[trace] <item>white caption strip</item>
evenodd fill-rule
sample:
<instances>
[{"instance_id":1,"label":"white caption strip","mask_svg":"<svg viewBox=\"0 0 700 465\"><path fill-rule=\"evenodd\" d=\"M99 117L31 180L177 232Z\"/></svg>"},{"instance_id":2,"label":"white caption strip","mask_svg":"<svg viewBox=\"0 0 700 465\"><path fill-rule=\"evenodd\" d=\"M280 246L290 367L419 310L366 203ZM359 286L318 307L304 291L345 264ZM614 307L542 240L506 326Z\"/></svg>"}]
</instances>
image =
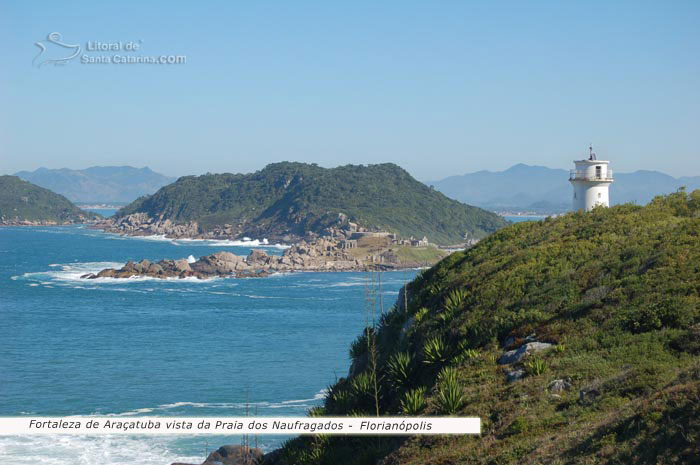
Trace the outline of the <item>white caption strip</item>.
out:
<instances>
[{"instance_id":1,"label":"white caption strip","mask_svg":"<svg viewBox=\"0 0 700 465\"><path fill-rule=\"evenodd\" d=\"M480 434L481 428L480 418L472 417L288 417L135 417L128 418L80 416L66 417L0 417L0 435L64 434L87 435L114 434L149 434L153 435L186 434L227 434L288 435L311 434L350 435L447 435Z\"/></svg>"}]
</instances>

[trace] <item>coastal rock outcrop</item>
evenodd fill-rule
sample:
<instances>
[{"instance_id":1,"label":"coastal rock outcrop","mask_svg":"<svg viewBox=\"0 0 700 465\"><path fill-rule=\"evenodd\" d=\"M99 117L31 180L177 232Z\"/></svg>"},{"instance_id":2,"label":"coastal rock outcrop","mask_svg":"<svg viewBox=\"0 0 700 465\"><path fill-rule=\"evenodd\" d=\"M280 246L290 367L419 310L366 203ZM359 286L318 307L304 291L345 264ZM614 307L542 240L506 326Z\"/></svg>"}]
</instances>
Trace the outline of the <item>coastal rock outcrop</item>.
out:
<instances>
[{"instance_id":1,"label":"coastal rock outcrop","mask_svg":"<svg viewBox=\"0 0 700 465\"><path fill-rule=\"evenodd\" d=\"M107 219L95 225L95 228L102 229L107 232L137 236L162 235L175 239L180 238L196 238L201 236L197 222L180 223L176 224L169 219L155 218L150 217L147 213L135 213L116 219L118 220Z\"/></svg>"},{"instance_id":2,"label":"coastal rock outcrop","mask_svg":"<svg viewBox=\"0 0 700 465\"><path fill-rule=\"evenodd\" d=\"M215 451L210 453L206 459L201 465L253 465L261 463L263 457L263 453L260 449L236 445L227 445L221 447ZM170 465L197 465L176 462Z\"/></svg>"},{"instance_id":3,"label":"coastal rock outcrop","mask_svg":"<svg viewBox=\"0 0 700 465\"><path fill-rule=\"evenodd\" d=\"M185 259L173 260L166 259L153 263L146 259L136 262L130 261L119 269L108 268L96 273L82 275L82 279L110 278L150 277L163 279L174 278L193 278L203 279L215 277L263 277L276 272L307 271L362 271L377 267L373 265L367 265L343 251L334 247L327 241L321 240L311 244L303 242L286 250L283 255L268 255L264 250L254 249L245 257L224 251L202 257L191 263ZM382 265L382 269L386 269L388 265Z\"/></svg>"}]
</instances>

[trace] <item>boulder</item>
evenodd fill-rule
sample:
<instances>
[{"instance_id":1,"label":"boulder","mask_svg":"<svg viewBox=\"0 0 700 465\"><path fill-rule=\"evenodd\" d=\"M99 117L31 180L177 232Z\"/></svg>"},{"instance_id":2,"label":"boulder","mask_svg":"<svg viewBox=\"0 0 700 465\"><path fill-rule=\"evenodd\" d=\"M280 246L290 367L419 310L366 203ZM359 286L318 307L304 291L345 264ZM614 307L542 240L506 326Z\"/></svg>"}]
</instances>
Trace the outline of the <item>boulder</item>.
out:
<instances>
[{"instance_id":1,"label":"boulder","mask_svg":"<svg viewBox=\"0 0 700 465\"><path fill-rule=\"evenodd\" d=\"M209 256L201 257L201 258L193 263L189 264L190 268L194 271L200 273L212 275L216 275L218 271L218 267L215 260L214 260Z\"/></svg>"},{"instance_id":2,"label":"boulder","mask_svg":"<svg viewBox=\"0 0 700 465\"><path fill-rule=\"evenodd\" d=\"M212 257L224 262L236 262L243 261L243 258L239 256L229 252L223 251L216 253L212 255Z\"/></svg>"},{"instance_id":3,"label":"boulder","mask_svg":"<svg viewBox=\"0 0 700 465\"><path fill-rule=\"evenodd\" d=\"M585 405L589 405L601 395L601 391L596 388L592 387L588 387L580 390L579 393L579 402Z\"/></svg>"},{"instance_id":4,"label":"boulder","mask_svg":"<svg viewBox=\"0 0 700 465\"><path fill-rule=\"evenodd\" d=\"M179 272L187 271L191 271L191 269L190 265L186 259L179 259L181 260L176 260L174 263L174 268Z\"/></svg>"},{"instance_id":5,"label":"boulder","mask_svg":"<svg viewBox=\"0 0 700 465\"><path fill-rule=\"evenodd\" d=\"M246 260L247 263L251 265L254 264L258 265L259 264L263 264L267 263L269 257L265 251L256 249L252 249Z\"/></svg>"},{"instance_id":6,"label":"boulder","mask_svg":"<svg viewBox=\"0 0 700 465\"><path fill-rule=\"evenodd\" d=\"M117 277L117 270L113 269L109 268L111 269L106 269L101 271L96 275L89 276L88 279L102 278L106 277L111 278Z\"/></svg>"},{"instance_id":7,"label":"boulder","mask_svg":"<svg viewBox=\"0 0 700 465\"><path fill-rule=\"evenodd\" d=\"M549 384L548 388L550 392L555 393L559 393L564 391L568 391L571 387L571 383L565 379L556 379Z\"/></svg>"},{"instance_id":8,"label":"boulder","mask_svg":"<svg viewBox=\"0 0 700 465\"><path fill-rule=\"evenodd\" d=\"M248 465L260 463L263 456L262 450L254 448L248 448L238 445L226 445L228 446L223 446L211 453L209 455L202 465Z\"/></svg>"},{"instance_id":9,"label":"boulder","mask_svg":"<svg viewBox=\"0 0 700 465\"><path fill-rule=\"evenodd\" d=\"M163 272L164 271L162 266L158 264L154 263L151 263L146 271L150 274L159 274Z\"/></svg>"},{"instance_id":10,"label":"boulder","mask_svg":"<svg viewBox=\"0 0 700 465\"><path fill-rule=\"evenodd\" d=\"M514 382L524 377L526 372L522 369L516 369L506 373L507 377L507 381L510 383Z\"/></svg>"},{"instance_id":11,"label":"boulder","mask_svg":"<svg viewBox=\"0 0 700 465\"><path fill-rule=\"evenodd\" d=\"M505 364L512 364L520 361L528 354L532 352L537 352L549 349L554 346L553 344L540 342L529 342L516 349L505 352L498 360L498 364L504 365Z\"/></svg>"},{"instance_id":12,"label":"boulder","mask_svg":"<svg viewBox=\"0 0 700 465\"><path fill-rule=\"evenodd\" d=\"M144 259L139 262L133 265L134 270L139 273L144 273L148 272L148 268L150 267L151 263L148 259Z\"/></svg>"}]
</instances>

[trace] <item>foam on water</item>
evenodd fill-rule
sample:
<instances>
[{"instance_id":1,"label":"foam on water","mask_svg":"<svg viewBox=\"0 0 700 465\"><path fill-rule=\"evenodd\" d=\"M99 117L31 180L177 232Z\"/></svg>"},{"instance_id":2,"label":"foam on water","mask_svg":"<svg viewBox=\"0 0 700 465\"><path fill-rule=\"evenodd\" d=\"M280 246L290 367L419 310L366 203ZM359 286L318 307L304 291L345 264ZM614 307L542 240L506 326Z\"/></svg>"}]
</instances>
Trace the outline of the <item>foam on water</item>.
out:
<instances>
[{"instance_id":1,"label":"foam on water","mask_svg":"<svg viewBox=\"0 0 700 465\"><path fill-rule=\"evenodd\" d=\"M265 415L264 409L268 409L291 408L300 410L299 415L303 414L310 408L319 405L328 393L328 389L322 389L311 398L286 400L278 402L268 402L264 401L256 402L203 402L183 401L159 405L155 407L147 407L131 410L126 412L107 414L104 416L136 416L145 414L160 415L166 412L174 410L179 410L178 414L196 415L203 412L196 412L200 409L232 410L232 415L245 409L258 409L258 414Z\"/></svg>"},{"instance_id":2,"label":"foam on water","mask_svg":"<svg viewBox=\"0 0 700 465\"><path fill-rule=\"evenodd\" d=\"M122 240L137 240L167 242L176 245L182 246L186 245L191 246L228 247L241 247L262 248L287 249L291 247L283 244L270 244L267 238L263 238L262 240L249 238L245 237L240 240L218 239L203 239L181 238L179 239L169 238L162 234L158 235L138 236L133 236L113 234L109 234L109 239Z\"/></svg>"},{"instance_id":3,"label":"foam on water","mask_svg":"<svg viewBox=\"0 0 700 465\"><path fill-rule=\"evenodd\" d=\"M161 465L173 462L200 463L203 458L180 455L174 445L176 437L166 437L96 436L52 435L34 435L32 436L0 436L0 456L3 464L22 465Z\"/></svg>"},{"instance_id":4,"label":"foam on water","mask_svg":"<svg viewBox=\"0 0 700 465\"><path fill-rule=\"evenodd\" d=\"M179 451L181 438L176 436L121 436L28 435L30 436L0 436L0 456L4 459L3 464L22 465L160 465L174 462L199 463L203 460L201 456L182 455ZM193 415L213 410L220 414L222 410L231 410L231 415L240 415L244 409L254 409L258 414L265 415L265 410L286 409L298 410L298 415L302 415L309 409L320 404L327 394L327 390L323 389L310 398L286 400L279 402L252 402L248 403L206 402L197 402L183 401L136 409L125 412L99 415L103 416L130 417L144 415L178 415L182 414ZM263 449L270 448L262 444Z\"/></svg>"},{"instance_id":5,"label":"foam on water","mask_svg":"<svg viewBox=\"0 0 700 465\"><path fill-rule=\"evenodd\" d=\"M61 269L38 272L30 272L19 275L12 276L10 280L21 280L30 281L29 286L40 286L49 287L53 285L69 285L75 288L86 289L93 288L99 284L107 284L111 285L150 281L158 282L205 283L210 283L224 278L214 277L206 279L200 279L196 277L179 278L175 277L164 279L146 276L136 276L128 278L105 278L85 279L80 276L91 273L95 274L104 269L109 268L120 269L125 263L111 262L82 262L84 263L52 264L48 267Z\"/></svg>"}]
</instances>

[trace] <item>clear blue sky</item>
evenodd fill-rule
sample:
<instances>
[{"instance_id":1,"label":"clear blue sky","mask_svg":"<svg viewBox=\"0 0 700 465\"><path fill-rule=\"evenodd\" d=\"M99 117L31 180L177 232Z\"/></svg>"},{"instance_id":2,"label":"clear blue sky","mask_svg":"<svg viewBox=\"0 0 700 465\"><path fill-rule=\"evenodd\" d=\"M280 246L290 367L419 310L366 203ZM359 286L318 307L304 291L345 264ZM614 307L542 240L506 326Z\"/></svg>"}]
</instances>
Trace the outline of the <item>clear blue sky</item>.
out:
<instances>
[{"instance_id":1,"label":"clear blue sky","mask_svg":"<svg viewBox=\"0 0 700 465\"><path fill-rule=\"evenodd\" d=\"M92 2L5 1L0 4L0 39L3 49L0 71L0 174L26 169L115 165L147 166L169 175L211 172L250 172L278 160L313 161L323 166L391 161L406 167L417 178L425 181L483 169L500 170L519 162L565 168L585 153L589 142L620 171L655 169L675 175L700 175L700 1L493 2L489 1L305 2L222 2L136 1ZM40 48L33 44L58 31L66 43L142 41L141 55L187 55L182 65L102 64L31 65Z\"/></svg>"}]
</instances>

